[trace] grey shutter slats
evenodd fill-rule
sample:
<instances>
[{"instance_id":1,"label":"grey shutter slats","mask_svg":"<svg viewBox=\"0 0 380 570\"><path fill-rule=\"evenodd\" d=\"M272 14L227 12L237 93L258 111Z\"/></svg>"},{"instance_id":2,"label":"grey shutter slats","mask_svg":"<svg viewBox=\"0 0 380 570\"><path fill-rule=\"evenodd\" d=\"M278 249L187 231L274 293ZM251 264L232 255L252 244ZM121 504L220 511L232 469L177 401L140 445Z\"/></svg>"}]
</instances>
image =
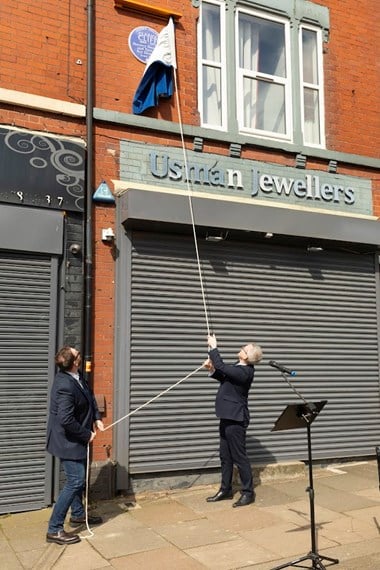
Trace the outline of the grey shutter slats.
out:
<instances>
[{"instance_id":1,"label":"grey shutter slats","mask_svg":"<svg viewBox=\"0 0 380 570\"><path fill-rule=\"evenodd\" d=\"M55 317L52 307L52 282L53 266L51 256L1 252L0 257L0 513L13 512L46 506L47 486L47 459L45 450L46 430L49 357L49 344L51 344L51 319Z\"/></svg>"},{"instance_id":2,"label":"grey shutter slats","mask_svg":"<svg viewBox=\"0 0 380 570\"><path fill-rule=\"evenodd\" d=\"M328 403L312 426L313 454L316 458L366 455L380 442L378 286L374 255L363 255L337 250L312 254L301 248L228 241L216 244L198 241L210 327L217 335L221 354L227 362L234 362L240 345L250 340L257 341L264 348L264 360L256 369L255 381L250 394L251 423L248 431L247 446L253 463L306 458L306 430L271 432L274 423L287 404L301 402L278 373L266 363L272 358L298 371L292 385L309 401L327 399ZM189 237L134 232L132 240L130 351L130 410L134 409L170 386L199 366L206 357L206 326L193 240ZM214 467L218 465L218 422L214 415L214 401L217 383L201 371L161 398L130 418L129 441L130 473Z\"/></svg>"}]
</instances>

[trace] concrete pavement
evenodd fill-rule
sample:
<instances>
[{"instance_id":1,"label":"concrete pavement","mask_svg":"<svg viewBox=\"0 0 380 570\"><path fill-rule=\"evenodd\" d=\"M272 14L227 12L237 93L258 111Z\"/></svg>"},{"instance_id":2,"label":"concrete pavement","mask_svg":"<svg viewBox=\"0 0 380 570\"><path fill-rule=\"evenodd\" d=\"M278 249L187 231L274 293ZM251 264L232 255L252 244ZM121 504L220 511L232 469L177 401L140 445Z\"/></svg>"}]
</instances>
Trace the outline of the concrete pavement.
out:
<instances>
[{"instance_id":1,"label":"concrete pavement","mask_svg":"<svg viewBox=\"0 0 380 570\"><path fill-rule=\"evenodd\" d=\"M255 504L236 509L229 500L216 503L206 503L205 498L217 490L217 486L201 486L179 491L148 493L97 503L95 511L104 517L104 524L93 528L93 537L83 528L80 533L83 539L80 543L65 547L46 543L45 536L50 509L33 512L0 516L0 568L6 570L47 570L51 568L58 570L206 570L268 570L309 553L311 546L309 494L305 490L308 485L308 472L303 468L281 477L273 476L263 480L256 487L257 498ZM334 567L340 570L380 570L380 494L376 461L356 462L313 469L315 496L315 514L317 534L317 550L320 555L340 560ZM312 568L312 563L308 559L301 567ZM326 569L331 563L322 559Z\"/></svg>"}]
</instances>

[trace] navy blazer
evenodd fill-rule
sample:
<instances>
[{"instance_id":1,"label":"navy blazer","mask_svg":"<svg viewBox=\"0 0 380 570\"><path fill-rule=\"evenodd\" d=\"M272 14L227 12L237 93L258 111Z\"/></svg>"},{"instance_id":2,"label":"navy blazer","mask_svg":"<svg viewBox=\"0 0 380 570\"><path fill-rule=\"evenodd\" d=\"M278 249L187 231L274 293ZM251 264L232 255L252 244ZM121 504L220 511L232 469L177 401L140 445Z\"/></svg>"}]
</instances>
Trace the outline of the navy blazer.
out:
<instances>
[{"instance_id":1,"label":"navy blazer","mask_svg":"<svg viewBox=\"0 0 380 570\"><path fill-rule=\"evenodd\" d=\"M226 419L243 422L248 426L249 420L248 395L254 376L254 366L237 364L231 365L225 364L222 359L217 348L209 351L209 356L214 366L215 370L211 376L219 381L220 385L216 396L215 407L216 416L222 419Z\"/></svg>"},{"instance_id":2,"label":"navy blazer","mask_svg":"<svg viewBox=\"0 0 380 570\"><path fill-rule=\"evenodd\" d=\"M47 451L53 455L62 459L74 460L85 459L87 454L87 445L90 439L94 421L101 418L93 393L81 375L82 388L75 378L67 372L59 371L55 377L51 392L49 416L47 430Z\"/></svg>"}]
</instances>

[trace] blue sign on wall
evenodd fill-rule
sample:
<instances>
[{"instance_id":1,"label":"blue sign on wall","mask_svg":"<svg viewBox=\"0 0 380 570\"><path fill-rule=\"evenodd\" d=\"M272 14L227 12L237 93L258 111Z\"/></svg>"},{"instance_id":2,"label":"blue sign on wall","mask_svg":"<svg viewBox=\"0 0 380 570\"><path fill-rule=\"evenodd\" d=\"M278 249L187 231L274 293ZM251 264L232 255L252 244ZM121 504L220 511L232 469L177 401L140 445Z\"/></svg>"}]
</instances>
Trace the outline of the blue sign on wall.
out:
<instances>
[{"instance_id":1,"label":"blue sign on wall","mask_svg":"<svg viewBox=\"0 0 380 570\"><path fill-rule=\"evenodd\" d=\"M141 62L146 63L148 59L153 51L155 47L157 42L158 32L153 29L149 27L144 26L140 26L132 30L129 36L129 47L134 56Z\"/></svg>"}]
</instances>

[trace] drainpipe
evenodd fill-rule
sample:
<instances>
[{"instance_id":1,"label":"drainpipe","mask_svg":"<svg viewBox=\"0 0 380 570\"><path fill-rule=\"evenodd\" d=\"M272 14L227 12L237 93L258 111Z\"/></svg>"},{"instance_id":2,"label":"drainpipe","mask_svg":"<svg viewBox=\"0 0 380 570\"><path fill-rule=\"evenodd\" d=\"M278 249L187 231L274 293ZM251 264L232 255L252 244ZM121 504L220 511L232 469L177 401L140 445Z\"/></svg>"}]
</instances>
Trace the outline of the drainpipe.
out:
<instances>
[{"instance_id":1,"label":"drainpipe","mask_svg":"<svg viewBox=\"0 0 380 570\"><path fill-rule=\"evenodd\" d=\"M87 0L87 65L86 128L87 153L86 170L85 223L85 277L84 320L83 339L84 373L86 379L91 385L92 361L92 329L93 325L92 314L93 265L93 250L92 246L93 228L92 211L93 177L94 148L93 147L93 117L94 95L94 8L95 0Z\"/></svg>"}]
</instances>

